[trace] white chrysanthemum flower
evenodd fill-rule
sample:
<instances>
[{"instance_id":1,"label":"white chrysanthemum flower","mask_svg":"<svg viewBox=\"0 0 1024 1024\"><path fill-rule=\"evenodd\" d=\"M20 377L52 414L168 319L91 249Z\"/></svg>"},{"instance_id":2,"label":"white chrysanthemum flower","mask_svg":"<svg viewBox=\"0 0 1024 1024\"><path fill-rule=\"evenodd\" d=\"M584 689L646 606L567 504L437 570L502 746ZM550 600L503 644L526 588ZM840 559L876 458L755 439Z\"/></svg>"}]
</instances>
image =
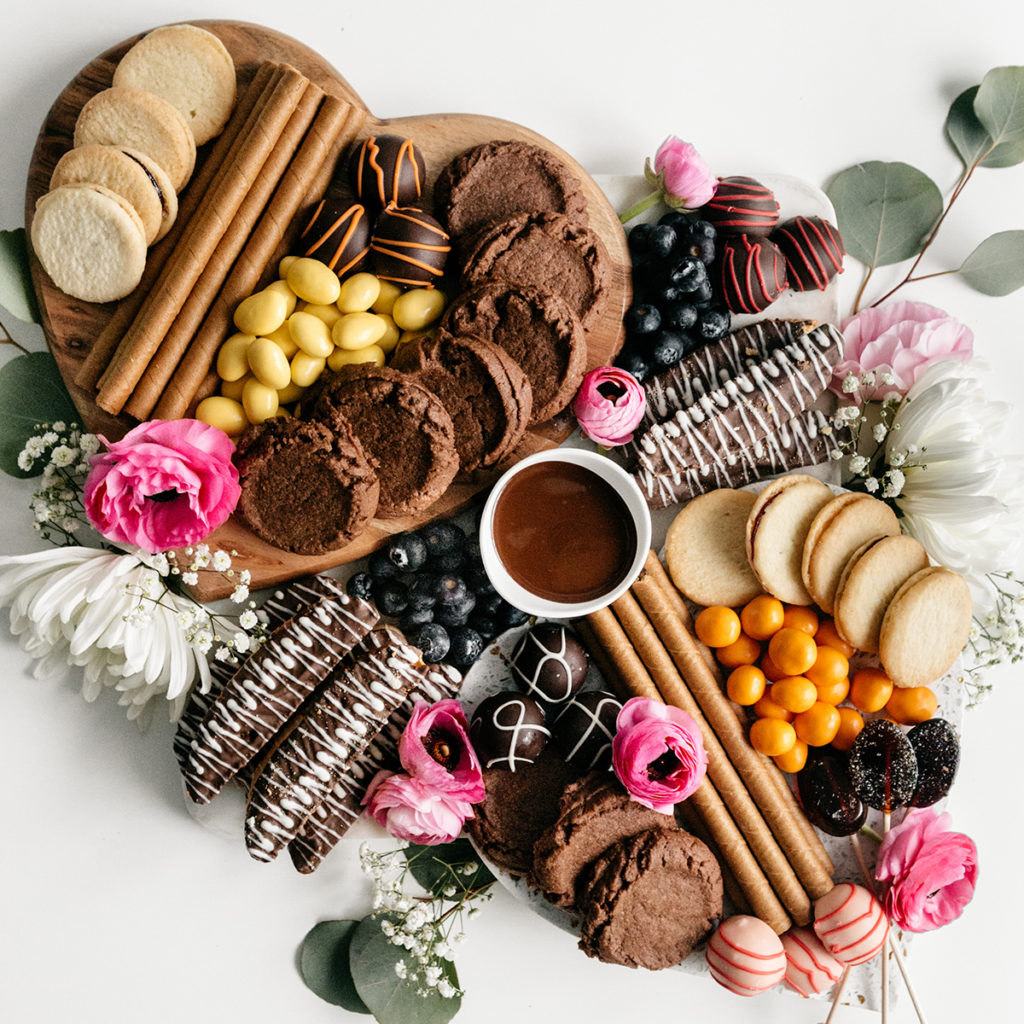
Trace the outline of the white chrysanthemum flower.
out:
<instances>
[{"instance_id":1,"label":"white chrysanthemum flower","mask_svg":"<svg viewBox=\"0 0 1024 1024\"><path fill-rule=\"evenodd\" d=\"M209 685L209 669L204 658L188 645L177 619L188 603L167 591L159 604L147 603L146 622L134 624L140 596L155 575L134 556L83 547L62 547L28 555L0 557L0 607L9 606L11 626L23 649L38 660L34 672L37 678L64 673L69 664L84 668L83 697L91 702L106 687L117 691L130 719L148 720L151 699L160 695L169 701L172 721L179 716L192 683L198 674L204 687Z\"/></svg>"},{"instance_id":2,"label":"white chrysanthemum flower","mask_svg":"<svg viewBox=\"0 0 1024 1024\"><path fill-rule=\"evenodd\" d=\"M900 466L905 476L902 494L896 502L902 514L904 529L923 544L933 559L960 572L970 584L976 605L987 608L994 599L985 575L1017 566L1024 520L1024 461L1019 455L1005 456L997 447L1010 421L1008 405L987 400L971 364L946 359L929 367L909 391L896 416L889 444L907 453Z\"/></svg>"}]
</instances>

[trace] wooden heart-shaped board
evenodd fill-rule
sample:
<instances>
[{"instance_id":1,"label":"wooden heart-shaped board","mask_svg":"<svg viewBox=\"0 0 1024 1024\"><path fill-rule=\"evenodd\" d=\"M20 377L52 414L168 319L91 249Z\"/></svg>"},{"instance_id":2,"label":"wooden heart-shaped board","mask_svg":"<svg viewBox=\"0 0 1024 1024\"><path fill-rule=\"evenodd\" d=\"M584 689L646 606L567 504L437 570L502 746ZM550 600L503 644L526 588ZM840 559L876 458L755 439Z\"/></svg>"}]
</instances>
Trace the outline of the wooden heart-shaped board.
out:
<instances>
[{"instance_id":1,"label":"wooden heart-shaped board","mask_svg":"<svg viewBox=\"0 0 1024 1024\"><path fill-rule=\"evenodd\" d=\"M379 119L372 115L346 80L316 52L288 36L264 27L241 22L205 21L194 22L220 37L235 61L240 93L265 60L291 64L325 92L350 105L343 156L366 136L382 130L411 138L423 153L427 170L426 209L431 209L433 182L440 171L455 155L476 144L497 139L522 140L551 150L578 177L587 200L590 228L602 239L609 255L608 296L603 317L588 332L588 369L612 362L622 343L622 316L631 299L630 264L625 237L614 210L602 192L580 165L556 145L520 125L483 115L445 114ZM210 546L237 552L234 568L250 570L253 590L358 559L379 547L391 535L464 508L510 465L536 451L562 443L572 431L571 417L566 413L530 430L514 453L498 466L456 483L425 513L401 519L373 520L368 529L347 546L320 556L298 556L264 543L234 517L209 537ZM114 441L138 422L127 415L113 416L97 407L95 390L80 387L75 379L100 333L116 312L117 303L93 304L73 299L56 288L41 266L33 260L32 273L47 339L85 427ZM62 92L47 115L32 155L26 193L26 227L30 230L36 202L47 190L55 162L71 145L77 113L92 95L110 86L116 64L142 34L115 46L88 64ZM216 573L193 589L200 600L214 600L230 592ZM268 263L261 286L276 277L277 256ZM199 151L195 181L212 142ZM288 230L277 255L287 251L294 229ZM309 195L307 208L320 198Z\"/></svg>"}]
</instances>

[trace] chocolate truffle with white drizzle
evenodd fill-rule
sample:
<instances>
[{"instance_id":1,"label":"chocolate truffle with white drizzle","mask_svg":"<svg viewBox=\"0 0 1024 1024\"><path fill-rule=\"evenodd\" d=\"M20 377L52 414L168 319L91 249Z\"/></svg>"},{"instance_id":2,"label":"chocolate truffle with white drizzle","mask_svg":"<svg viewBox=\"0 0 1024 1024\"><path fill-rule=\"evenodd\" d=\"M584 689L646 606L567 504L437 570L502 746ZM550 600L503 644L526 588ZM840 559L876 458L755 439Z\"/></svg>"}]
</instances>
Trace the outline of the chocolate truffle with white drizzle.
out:
<instances>
[{"instance_id":1,"label":"chocolate truffle with white drizzle","mask_svg":"<svg viewBox=\"0 0 1024 1024\"><path fill-rule=\"evenodd\" d=\"M569 629L559 623L545 622L535 626L526 633L512 653L510 665L514 680L528 695L549 705L560 705L567 701L582 687L588 668L588 657L585 650Z\"/></svg>"}]
</instances>

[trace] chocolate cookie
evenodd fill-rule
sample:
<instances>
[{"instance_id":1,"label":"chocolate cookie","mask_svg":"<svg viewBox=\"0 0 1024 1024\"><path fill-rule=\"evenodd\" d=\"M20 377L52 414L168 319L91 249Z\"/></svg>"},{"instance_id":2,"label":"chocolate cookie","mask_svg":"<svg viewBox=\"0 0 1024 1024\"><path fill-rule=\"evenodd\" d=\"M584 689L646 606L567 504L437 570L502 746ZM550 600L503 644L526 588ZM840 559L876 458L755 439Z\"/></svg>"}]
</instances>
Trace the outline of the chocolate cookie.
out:
<instances>
[{"instance_id":1,"label":"chocolate cookie","mask_svg":"<svg viewBox=\"0 0 1024 1024\"><path fill-rule=\"evenodd\" d=\"M578 389L586 369L587 349L582 323L564 299L550 292L522 285L498 282L484 285L456 299L446 312L441 324L442 329L455 336L471 336L491 341L502 347L519 365L529 380L533 393L531 424L544 422L567 407Z\"/></svg>"},{"instance_id":2,"label":"chocolate cookie","mask_svg":"<svg viewBox=\"0 0 1024 1024\"><path fill-rule=\"evenodd\" d=\"M456 337L442 333L400 347L391 364L404 372L438 396L452 419L461 471L469 472L481 466L493 465L514 449L527 429L532 408L532 390L526 376L512 357L494 342L470 337Z\"/></svg>"},{"instance_id":3,"label":"chocolate cookie","mask_svg":"<svg viewBox=\"0 0 1024 1024\"><path fill-rule=\"evenodd\" d=\"M540 836L558 817L560 799L567 786L577 777L577 773L548 746L532 765L522 766L514 772L499 767L483 769L486 798L474 806L475 817L466 823L467 832L484 855L498 867L520 875L529 875L532 870L534 844Z\"/></svg>"},{"instance_id":4,"label":"chocolate cookie","mask_svg":"<svg viewBox=\"0 0 1024 1024\"><path fill-rule=\"evenodd\" d=\"M377 509L379 490L377 476L346 421L339 417L330 429L322 423L276 418L250 428L239 438L234 459L239 471L242 490L237 510L260 538L277 547L302 554L317 554L343 546L361 533Z\"/></svg>"},{"instance_id":5,"label":"chocolate cookie","mask_svg":"<svg viewBox=\"0 0 1024 1024\"><path fill-rule=\"evenodd\" d=\"M656 970L680 964L700 941L708 936L722 911L722 882L719 864L703 842L683 830L655 829L621 840L595 861L592 878L580 894L580 903L585 909L579 946L586 953L605 962Z\"/></svg>"},{"instance_id":6,"label":"chocolate cookie","mask_svg":"<svg viewBox=\"0 0 1024 1024\"><path fill-rule=\"evenodd\" d=\"M563 213L518 214L483 231L465 259L462 270L465 283L471 286L500 281L538 288L559 294L580 318L585 329L595 324L603 312L608 262L607 252L601 240L591 230L575 226Z\"/></svg>"},{"instance_id":7,"label":"chocolate cookie","mask_svg":"<svg viewBox=\"0 0 1024 1024\"><path fill-rule=\"evenodd\" d=\"M452 421L442 402L435 394L397 370L363 364L346 367L326 380L313 405L313 418L331 424L338 412L348 421L378 475L381 491L376 515L382 518L394 518L419 512L431 505L448 487L460 467Z\"/></svg>"},{"instance_id":8,"label":"chocolate cookie","mask_svg":"<svg viewBox=\"0 0 1024 1024\"><path fill-rule=\"evenodd\" d=\"M558 820L540 836L534 847L533 878L551 902L567 907L575 906L577 883L592 863L616 843L645 831L662 829L679 830L673 816L658 813L634 801L611 772L591 772L567 788L560 803Z\"/></svg>"},{"instance_id":9,"label":"chocolate cookie","mask_svg":"<svg viewBox=\"0 0 1024 1024\"><path fill-rule=\"evenodd\" d=\"M492 224L521 213L549 212L564 214L573 225L585 228L587 224L586 200L582 193L579 181L561 160L548 150L525 142L496 140L475 146L455 157L441 172L435 184L435 205L447 222L449 233L455 236L469 236Z\"/></svg>"}]
</instances>

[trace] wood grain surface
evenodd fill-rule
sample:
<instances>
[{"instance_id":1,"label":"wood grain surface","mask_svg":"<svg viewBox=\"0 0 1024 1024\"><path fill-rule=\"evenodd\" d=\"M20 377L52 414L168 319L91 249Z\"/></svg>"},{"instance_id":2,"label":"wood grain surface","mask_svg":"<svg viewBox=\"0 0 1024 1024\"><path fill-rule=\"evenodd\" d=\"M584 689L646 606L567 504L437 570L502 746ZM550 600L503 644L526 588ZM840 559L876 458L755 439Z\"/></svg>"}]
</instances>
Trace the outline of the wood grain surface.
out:
<instances>
[{"instance_id":1,"label":"wood grain surface","mask_svg":"<svg viewBox=\"0 0 1024 1024\"><path fill-rule=\"evenodd\" d=\"M521 125L484 115L455 113L381 119L374 117L344 77L312 49L285 35L262 26L236 21L197 21L223 41L235 61L240 88L250 81L261 62L271 60L292 64L316 84L367 114L357 141L382 129L412 138L425 156L428 184L423 205L431 209L433 180L448 161L467 148L494 139L524 140L553 151L579 178L588 201L590 226L601 238L609 253L609 297L603 317L588 334L588 369L612 362L622 343L622 316L631 299L630 264L625 235L608 200L583 168L557 145ZM364 533L348 545L324 555L305 557L282 551L260 540L234 517L207 538L212 547L238 551L234 567L251 571L253 590L298 576L348 563L372 552L393 534L463 509L508 467L531 453L560 444L572 433L572 417L566 413L530 430L514 453L498 466L456 483L426 513L402 519L374 520ZM46 338L73 400L86 426L114 441L138 422L128 416L113 417L96 407L93 394L75 384L74 377L118 304L92 304L73 299L57 289L41 266L32 259L32 275ZM36 201L46 192L55 163L71 145L76 116L84 103L95 93L110 86L116 63L142 33L111 48L88 64L59 95L44 121L32 156L26 190L25 224L30 231ZM199 600L215 600L231 592L218 575L211 574L193 589ZM269 263L261 286L276 277L276 258ZM200 165L213 143L209 143L198 151ZM287 251L293 231L282 242L281 253ZM320 196L309 196L310 207Z\"/></svg>"}]
</instances>

